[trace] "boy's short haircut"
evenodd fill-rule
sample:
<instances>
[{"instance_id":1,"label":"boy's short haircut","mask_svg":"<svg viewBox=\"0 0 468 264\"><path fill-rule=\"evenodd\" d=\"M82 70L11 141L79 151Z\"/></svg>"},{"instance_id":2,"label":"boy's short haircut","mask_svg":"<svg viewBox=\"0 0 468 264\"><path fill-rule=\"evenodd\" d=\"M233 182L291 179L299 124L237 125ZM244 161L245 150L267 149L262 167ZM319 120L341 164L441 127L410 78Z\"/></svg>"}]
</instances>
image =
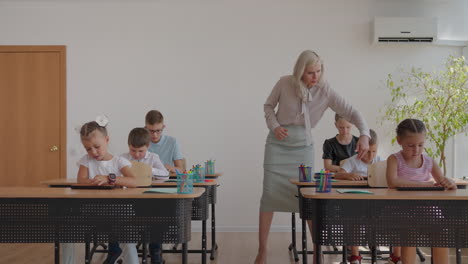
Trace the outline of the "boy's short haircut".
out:
<instances>
[{"instance_id":1,"label":"boy's short haircut","mask_svg":"<svg viewBox=\"0 0 468 264\"><path fill-rule=\"evenodd\" d=\"M342 119L346 121L349 121L347 120L343 117L336 113L335 114L335 122L340 121L338 120Z\"/></svg>"},{"instance_id":2,"label":"boy's short haircut","mask_svg":"<svg viewBox=\"0 0 468 264\"><path fill-rule=\"evenodd\" d=\"M151 125L162 123L164 122L164 119L162 113L157 110L150 110L146 115L145 119L145 123Z\"/></svg>"},{"instance_id":3,"label":"boy's short haircut","mask_svg":"<svg viewBox=\"0 0 468 264\"><path fill-rule=\"evenodd\" d=\"M149 146L151 140L151 136L148 130L144 128L133 128L129 134L128 139L128 145L133 147L138 148L145 146Z\"/></svg>"},{"instance_id":4,"label":"boy's short haircut","mask_svg":"<svg viewBox=\"0 0 468 264\"><path fill-rule=\"evenodd\" d=\"M370 129L370 136L369 145L373 145L377 144L378 138L376 132L372 129Z\"/></svg>"}]
</instances>

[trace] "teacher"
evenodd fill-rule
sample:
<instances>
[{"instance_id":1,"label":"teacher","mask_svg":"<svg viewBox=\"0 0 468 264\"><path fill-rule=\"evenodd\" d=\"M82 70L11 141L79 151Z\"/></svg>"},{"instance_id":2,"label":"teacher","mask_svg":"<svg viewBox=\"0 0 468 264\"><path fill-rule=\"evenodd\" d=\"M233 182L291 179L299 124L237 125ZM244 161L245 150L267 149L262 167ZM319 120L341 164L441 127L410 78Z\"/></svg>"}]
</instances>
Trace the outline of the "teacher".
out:
<instances>
[{"instance_id":1,"label":"teacher","mask_svg":"<svg viewBox=\"0 0 468 264\"><path fill-rule=\"evenodd\" d=\"M358 158L364 157L369 147L369 130L367 124L362 115L331 88L324 78L324 64L320 57L314 51L306 50L301 53L296 62L292 75L282 77L276 84L264 105L265 119L270 132L267 137L265 146L263 192L260 204L259 229L259 248L255 264L262 264L266 263L268 236L274 212L299 212L296 186L290 183L289 179L298 178L298 168L299 164L314 165L314 150L311 129L315 127L327 109L330 108L338 114L356 126L361 133L357 145ZM274 110L278 104L277 112Z\"/></svg>"}]
</instances>

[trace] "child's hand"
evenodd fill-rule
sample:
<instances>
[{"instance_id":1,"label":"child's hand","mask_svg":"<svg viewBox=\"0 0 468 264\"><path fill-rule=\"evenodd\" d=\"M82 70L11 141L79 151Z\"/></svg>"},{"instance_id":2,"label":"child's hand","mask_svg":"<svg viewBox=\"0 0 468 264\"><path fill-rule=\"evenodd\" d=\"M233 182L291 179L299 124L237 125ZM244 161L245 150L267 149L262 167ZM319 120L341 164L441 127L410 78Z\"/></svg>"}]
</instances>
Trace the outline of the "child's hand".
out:
<instances>
[{"instance_id":1,"label":"child's hand","mask_svg":"<svg viewBox=\"0 0 468 264\"><path fill-rule=\"evenodd\" d=\"M442 177L440 181L440 182L437 183L437 185L441 185L442 186L446 189L450 190L454 190L458 188L457 187L453 180L450 179L446 177Z\"/></svg>"},{"instance_id":2,"label":"child's hand","mask_svg":"<svg viewBox=\"0 0 468 264\"><path fill-rule=\"evenodd\" d=\"M275 128L274 131L275 136L278 140L282 140L288 136L288 131L287 129L280 126L279 126Z\"/></svg>"},{"instance_id":3,"label":"child's hand","mask_svg":"<svg viewBox=\"0 0 468 264\"><path fill-rule=\"evenodd\" d=\"M365 179L366 178L358 174L352 173L350 173L348 177L349 180L356 181L360 181Z\"/></svg>"},{"instance_id":4,"label":"child's hand","mask_svg":"<svg viewBox=\"0 0 468 264\"><path fill-rule=\"evenodd\" d=\"M168 164L166 164L164 165L167 170L171 173L176 173L175 169L176 168Z\"/></svg>"},{"instance_id":5,"label":"child's hand","mask_svg":"<svg viewBox=\"0 0 468 264\"><path fill-rule=\"evenodd\" d=\"M92 179L91 183L95 185L100 185L107 184L108 182L108 176L106 175L97 175Z\"/></svg>"}]
</instances>

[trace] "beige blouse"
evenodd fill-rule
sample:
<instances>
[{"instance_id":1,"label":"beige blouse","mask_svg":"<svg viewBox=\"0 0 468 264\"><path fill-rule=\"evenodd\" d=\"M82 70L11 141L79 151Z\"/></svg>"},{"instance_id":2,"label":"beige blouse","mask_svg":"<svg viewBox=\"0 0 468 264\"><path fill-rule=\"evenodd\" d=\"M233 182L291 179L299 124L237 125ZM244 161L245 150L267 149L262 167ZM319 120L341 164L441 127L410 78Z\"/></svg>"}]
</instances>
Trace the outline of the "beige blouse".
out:
<instances>
[{"instance_id":1,"label":"beige blouse","mask_svg":"<svg viewBox=\"0 0 468 264\"><path fill-rule=\"evenodd\" d=\"M305 125L304 118L301 107L302 103L296 93L295 89L292 85L292 75L281 77L271 92L264 105L265 118L268 127L272 132L277 126L294 125ZM329 107L338 114L356 126L360 132L360 135L365 135L370 137L368 125L362 115L358 111L345 101L345 99L332 90L326 81L313 86L309 90L311 100L307 101L306 105L309 113L311 128L315 127L325 112ZM276 113L273 109L278 105Z\"/></svg>"}]
</instances>

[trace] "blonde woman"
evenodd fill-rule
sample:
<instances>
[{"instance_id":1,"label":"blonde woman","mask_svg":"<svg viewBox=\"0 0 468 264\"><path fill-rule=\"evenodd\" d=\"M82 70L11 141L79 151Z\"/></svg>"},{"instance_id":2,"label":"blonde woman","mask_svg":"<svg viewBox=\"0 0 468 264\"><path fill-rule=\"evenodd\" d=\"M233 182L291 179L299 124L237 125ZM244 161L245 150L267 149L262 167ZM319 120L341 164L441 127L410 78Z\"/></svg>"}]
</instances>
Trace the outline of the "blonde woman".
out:
<instances>
[{"instance_id":1,"label":"blonde woman","mask_svg":"<svg viewBox=\"0 0 468 264\"><path fill-rule=\"evenodd\" d=\"M297 178L297 167L301 164L313 165L314 159L314 149L311 131L322 117L324 112L329 108L355 125L360 130L360 136L357 146L358 157L363 157L369 147L369 130L366 122L360 113L350 105L330 87L323 77L324 65L320 57L313 51L307 50L302 52L298 58L292 75L282 77L274 87L264 106L265 117L267 125L270 131L266 140L264 162L264 169L263 192L260 206L259 229L259 248L255 264L262 264L266 263L268 236L274 212L298 212L297 188L288 182L290 178Z\"/></svg>"}]
</instances>

